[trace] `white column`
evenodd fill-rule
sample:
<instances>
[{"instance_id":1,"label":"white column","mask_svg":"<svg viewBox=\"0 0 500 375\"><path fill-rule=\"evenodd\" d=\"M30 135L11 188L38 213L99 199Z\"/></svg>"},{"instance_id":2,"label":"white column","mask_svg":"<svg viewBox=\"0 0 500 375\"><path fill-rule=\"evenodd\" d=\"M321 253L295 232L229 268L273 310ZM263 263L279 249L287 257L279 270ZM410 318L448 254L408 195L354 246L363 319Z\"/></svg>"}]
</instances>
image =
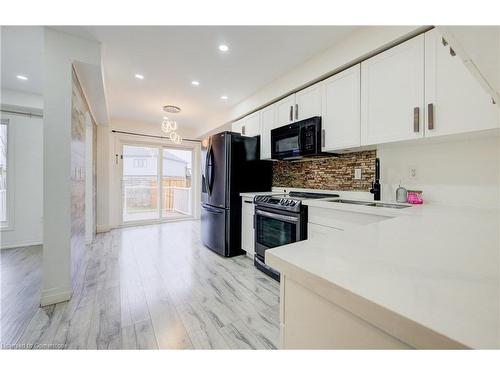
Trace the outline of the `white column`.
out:
<instances>
[{"instance_id":1,"label":"white column","mask_svg":"<svg viewBox=\"0 0 500 375\"><path fill-rule=\"evenodd\" d=\"M43 159L44 171L43 195L44 209L43 280L41 302L42 306L64 301L70 299L72 294L71 255L71 140L72 92L72 63L81 62L99 66L101 62L100 44L53 30L45 27L44 60L44 155Z\"/></svg>"}]
</instances>

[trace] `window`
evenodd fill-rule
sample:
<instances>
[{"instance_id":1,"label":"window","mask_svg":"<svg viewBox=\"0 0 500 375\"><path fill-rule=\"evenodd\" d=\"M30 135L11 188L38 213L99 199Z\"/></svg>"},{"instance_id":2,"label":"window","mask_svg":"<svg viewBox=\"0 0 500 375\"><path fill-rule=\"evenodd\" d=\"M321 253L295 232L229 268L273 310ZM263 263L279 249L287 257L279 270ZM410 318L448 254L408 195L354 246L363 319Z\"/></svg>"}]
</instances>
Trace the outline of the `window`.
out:
<instances>
[{"instance_id":1,"label":"window","mask_svg":"<svg viewBox=\"0 0 500 375\"><path fill-rule=\"evenodd\" d=\"M8 126L9 120L5 119L1 119L0 122L0 224L1 228L9 226L9 214L7 194L9 194L8 189L8 185L10 176L7 175L9 169L7 164L9 160L8 155L10 151L8 145Z\"/></svg>"},{"instance_id":2,"label":"window","mask_svg":"<svg viewBox=\"0 0 500 375\"><path fill-rule=\"evenodd\" d=\"M143 168L147 167L147 160L145 159L134 159L134 168Z\"/></svg>"}]
</instances>

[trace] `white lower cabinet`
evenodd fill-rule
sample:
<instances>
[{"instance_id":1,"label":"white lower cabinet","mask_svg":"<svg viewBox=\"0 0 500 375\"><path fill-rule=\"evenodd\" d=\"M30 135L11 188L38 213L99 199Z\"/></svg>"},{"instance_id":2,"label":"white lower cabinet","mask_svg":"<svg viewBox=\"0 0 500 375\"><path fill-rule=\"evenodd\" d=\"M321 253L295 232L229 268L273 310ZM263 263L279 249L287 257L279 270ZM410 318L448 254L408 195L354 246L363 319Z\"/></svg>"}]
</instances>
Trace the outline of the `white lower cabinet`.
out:
<instances>
[{"instance_id":1,"label":"white lower cabinet","mask_svg":"<svg viewBox=\"0 0 500 375\"><path fill-rule=\"evenodd\" d=\"M322 133L323 138L322 151L331 151L340 150L353 147L359 147L361 142L360 133L360 63L329 78L322 82Z\"/></svg>"},{"instance_id":2,"label":"white lower cabinet","mask_svg":"<svg viewBox=\"0 0 500 375\"><path fill-rule=\"evenodd\" d=\"M243 250L247 252L247 256L253 258L255 253L254 246L254 205L252 199L247 197L242 197L242 206L241 245Z\"/></svg>"}]
</instances>

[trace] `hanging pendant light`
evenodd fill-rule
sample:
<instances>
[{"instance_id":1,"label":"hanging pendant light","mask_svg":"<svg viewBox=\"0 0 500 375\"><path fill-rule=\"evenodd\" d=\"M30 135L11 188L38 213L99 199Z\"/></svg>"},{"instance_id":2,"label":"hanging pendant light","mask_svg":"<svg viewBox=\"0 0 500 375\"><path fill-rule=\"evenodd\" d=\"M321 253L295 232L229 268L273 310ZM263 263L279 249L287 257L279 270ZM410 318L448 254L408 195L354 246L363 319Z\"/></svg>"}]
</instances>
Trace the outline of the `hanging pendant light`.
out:
<instances>
[{"instance_id":1,"label":"hanging pendant light","mask_svg":"<svg viewBox=\"0 0 500 375\"><path fill-rule=\"evenodd\" d=\"M178 129L178 125L177 121L169 119L168 117L164 117L161 126L162 131L167 134L172 142L178 144L182 143L182 137L175 131ZM179 113L181 109L176 106L168 105L162 108L165 112L174 113Z\"/></svg>"}]
</instances>

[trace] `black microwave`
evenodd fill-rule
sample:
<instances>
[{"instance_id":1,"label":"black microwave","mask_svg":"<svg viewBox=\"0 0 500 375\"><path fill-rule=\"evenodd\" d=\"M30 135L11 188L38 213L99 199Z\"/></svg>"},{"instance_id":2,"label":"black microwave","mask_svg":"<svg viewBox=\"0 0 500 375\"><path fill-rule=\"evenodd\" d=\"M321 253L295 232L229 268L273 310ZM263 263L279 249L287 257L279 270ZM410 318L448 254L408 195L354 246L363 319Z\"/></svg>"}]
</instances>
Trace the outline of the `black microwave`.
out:
<instances>
[{"instance_id":1,"label":"black microwave","mask_svg":"<svg viewBox=\"0 0 500 375\"><path fill-rule=\"evenodd\" d=\"M321 117L316 116L271 130L271 155L272 159L291 160L322 155L321 147L322 143L321 138L322 134L321 127Z\"/></svg>"}]
</instances>

